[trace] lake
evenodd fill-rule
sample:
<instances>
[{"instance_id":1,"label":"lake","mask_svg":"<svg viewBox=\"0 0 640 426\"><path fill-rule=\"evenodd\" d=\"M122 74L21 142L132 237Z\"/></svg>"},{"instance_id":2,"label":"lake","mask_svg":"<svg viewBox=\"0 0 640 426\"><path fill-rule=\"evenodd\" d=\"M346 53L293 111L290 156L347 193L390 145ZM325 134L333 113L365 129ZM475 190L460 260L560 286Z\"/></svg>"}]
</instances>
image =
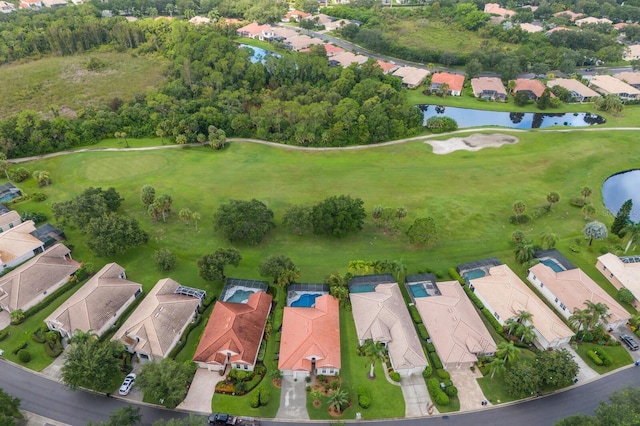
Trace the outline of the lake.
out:
<instances>
[{"instance_id":1,"label":"lake","mask_svg":"<svg viewBox=\"0 0 640 426\"><path fill-rule=\"evenodd\" d=\"M640 222L640 170L636 169L619 173L611 176L605 181L602 187L602 194L604 203L607 209L615 216L622 205L627 200L632 199L633 203L633 207L629 218L634 222Z\"/></svg>"},{"instance_id":2,"label":"lake","mask_svg":"<svg viewBox=\"0 0 640 426\"><path fill-rule=\"evenodd\" d=\"M264 49L244 44L240 44L238 48L244 48L253 52L250 56L250 61L253 63L260 62L264 63L265 58L270 55L274 55L276 57L280 57L280 55Z\"/></svg>"},{"instance_id":3,"label":"lake","mask_svg":"<svg viewBox=\"0 0 640 426\"><path fill-rule=\"evenodd\" d=\"M419 105L418 107L424 112L424 125L429 117L437 116L449 117L457 121L459 128L464 128L484 126L497 126L522 129L543 128L554 126L568 126L575 127L588 126L605 123L606 119L600 115L589 113L533 113L511 112L500 112L431 105Z\"/></svg>"}]
</instances>

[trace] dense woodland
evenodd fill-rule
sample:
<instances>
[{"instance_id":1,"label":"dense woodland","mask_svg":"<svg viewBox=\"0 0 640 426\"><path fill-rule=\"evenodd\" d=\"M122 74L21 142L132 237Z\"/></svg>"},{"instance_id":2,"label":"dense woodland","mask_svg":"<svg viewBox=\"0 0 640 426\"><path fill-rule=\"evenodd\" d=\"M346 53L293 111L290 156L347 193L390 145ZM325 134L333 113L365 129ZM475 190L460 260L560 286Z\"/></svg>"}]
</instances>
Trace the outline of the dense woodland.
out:
<instances>
[{"instance_id":1,"label":"dense woodland","mask_svg":"<svg viewBox=\"0 0 640 426\"><path fill-rule=\"evenodd\" d=\"M73 118L63 116L54 110L51 118L45 120L39 112L27 111L0 121L0 148L9 158L52 152L123 133L129 137L165 136L175 138L178 143L189 143L206 140L208 134L221 128L227 136L255 137L278 142L312 146L334 146L371 143L413 135L422 129L422 115L416 107L408 106L399 79L383 75L380 69L371 62L361 67L330 67L322 46L309 54L294 54L268 58L265 63L251 63L249 52L238 48L226 26L194 26L185 21L145 20L129 23L122 18L98 18L97 9L87 6L80 8L65 8L49 14L15 14L15 19L4 23L2 34L20 32L22 36L13 38L12 48L5 47L5 61L48 54L66 55L85 51L100 46L108 46L140 55L161 55L170 60L166 83L156 91L138 94L132 99L116 99L100 108L88 107ZM50 21L42 25L43 16Z\"/></svg>"}]
</instances>

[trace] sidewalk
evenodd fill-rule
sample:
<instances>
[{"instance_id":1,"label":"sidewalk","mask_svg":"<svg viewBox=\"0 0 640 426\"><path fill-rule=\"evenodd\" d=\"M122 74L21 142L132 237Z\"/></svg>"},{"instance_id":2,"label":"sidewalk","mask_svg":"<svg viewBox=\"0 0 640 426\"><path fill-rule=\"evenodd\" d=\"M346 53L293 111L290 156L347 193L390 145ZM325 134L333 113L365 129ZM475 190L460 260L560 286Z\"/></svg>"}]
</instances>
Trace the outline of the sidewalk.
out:
<instances>
[{"instance_id":1,"label":"sidewalk","mask_svg":"<svg viewBox=\"0 0 640 426\"><path fill-rule=\"evenodd\" d=\"M26 425L31 426L72 426L65 423L55 421L27 411L21 410L21 411L25 418Z\"/></svg>"}]
</instances>

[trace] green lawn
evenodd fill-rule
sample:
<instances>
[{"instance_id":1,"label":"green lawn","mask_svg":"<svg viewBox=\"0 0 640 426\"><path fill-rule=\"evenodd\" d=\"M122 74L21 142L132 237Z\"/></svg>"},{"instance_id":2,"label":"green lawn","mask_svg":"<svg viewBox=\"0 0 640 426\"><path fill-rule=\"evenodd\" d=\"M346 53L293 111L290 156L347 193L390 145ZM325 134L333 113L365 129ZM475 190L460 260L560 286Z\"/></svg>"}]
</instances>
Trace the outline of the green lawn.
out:
<instances>
[{"instance_id":1,"label":"green lawn","mask_svg":"<svg viewBox=\"0 0 640 426\"><path fill-rule=\"evenodd\" d=\"M125 53L107 52L94 52L87 54L68 56L53 56L25 63L0 66L0 80L12 82L0 86L0 97L3 101L0 107L0 115L5 116L29 109L52 115L51 107L57 107L62 115L67 114L70 110L76 112L91 105L105 104L115 98L128 99L135 93L142 93L157 86L164 78L163 74L164 64L163 59L147 56L143 57ZM104 68L97 71L88 71L86 65L90 58L97 58L105 64Z\"/></svg>"},{"instance_id":2,"label":"green lawn","mask_svg":"<svg viewBox=\"0 0 640 426\"><path fill-rule=\"evenodd\" d=\"M490 379L490 375L477 379L479 385L486 399L494 405L513 401L518 399L509 395L504 388L503 383L498 377L494 376L494 379Z\"/></svg>"},{"instance_id":3,"label":"green lawn","mask_svg":"<svg viewBox=\"0 0 640 426\"><path fill-rule=\"evenodd\" d=\"M606 346L602 346L591 343L579 343L576 351L585 362L594 370L600 374L603 374L612 371L629 364L633 363L633 360L626 348L622 345ZM588 350L603 351L610 355L613 360L612 364L608 366L596 366L586 354Z\"/></svg>"}]
</instances>

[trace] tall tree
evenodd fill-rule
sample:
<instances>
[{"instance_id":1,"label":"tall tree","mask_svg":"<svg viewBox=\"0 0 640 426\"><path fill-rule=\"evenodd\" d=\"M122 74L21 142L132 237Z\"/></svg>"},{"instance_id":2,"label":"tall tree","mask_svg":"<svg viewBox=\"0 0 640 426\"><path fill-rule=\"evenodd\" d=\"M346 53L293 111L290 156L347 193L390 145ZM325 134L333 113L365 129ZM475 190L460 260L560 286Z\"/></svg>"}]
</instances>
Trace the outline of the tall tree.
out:
<instances>
[{"instance_id":1,"label":"tall tree","mask_svg":"<svg viewBox=\"0 0 640 426\"><path fill-rule=\"evenodd\" d=\"M628 221L624 228L623 226L622 232L628 239L626 247L624 252L627 253L632 243L636 242L640 237L640 222L634 223L635 222Z\"/></svg>"},{"instance_id":2,"label":"tall tree","mask_svg":"<svg viewBox=\"0 0 640 426\"><path fill-rule=\"evenodd\" d=\"M363 206L363 201L359 198L352 198L348 195L339 195L330 197L315 205L311 211L311 221L314 233L320 235L327 235L337 237L342 237L348 234L357 232L362 229L366 213Z\"/></svg>"},{"instance_id":3,"label":"tall tree","mask_svg":"<svg viewBox=\"0 0 640 426\"><path fill-rule=\"evenodd\" d=\"M142 424L142 416L140 412L140 407L135 407L128 405L111 412L107 421L102 423L87 422L87 426L137 426Z\"/></svg>"},{"instance_id":4,"label":"tall tree","mask_svg":"<svg viewBox=\"0 0 640 426\"><path fill-rule=\"evenodd\" d=\"M557 192L553 191L546 196L547 202L548 202L550 207L559 202L560 198L560 196Z\"/></svg>"},{"instance_id":5,"label":"tall tree","mask_svg":"<svg viewBox=\"0 0 640 426\"><path fill-rule=\"evenodd\" d=\"M588 328L592 329L600 323L606 324L607 320L611 315L609 312L609 307L605 304L601 302L595 302L588 300L584 302L586 309L589 313L590 317L588 323Z\"/></svg>"},{"instance_id":6,"label":"tall tree","mask_svg":"<svg viewBox=\"0 0 640 426\"><path fill-rule=\"evenodd\" d=\"M519 220L520 216L524 213L526 209L526 204L521 201L517 201L513 203L512 208L513 211L516 219L516 223L520 223Z\"/></svg>"},{"instance_id":7,"label":"tall tree","mask_svg":"<svg viewBox=\"0 0 640 426\"><path fill-rule=\"evenodd\" d=\"M633 202L631 198L623 203L618 212L611 227L611 232L623 239L625 235L623 230L629 221L631 212L633 207Z\"/></svg>"},{"instance_id":8,"label":"tall tree","mask_svg":"<svg viewBox=\"0 0 640 426\"><path fill-rule=\"evenodd\" d=\"M164 223L166 222L166 218L171 212L172 205L173 201L171 196L167 194L164 194L157 198L156 198L153 204L155 208L161 215Z\"/></svg>"},{"instance_id":9,"label":"tall tree","mask_svg":"<svg viewBox=\"0 0 640 426\"><path fill-rule=\"evenodd\" d=\"M491 374L490 379L494 380L493 379L496 373L501 376L506 370L506 364L504 359L499 357L494 357L492 361L488 364L490 368Z\"/></svg>"},{"instance_id":10,"label":"tall tree","mask_svg":"<svg viewBox=\"0 0 640 426\"><path fill-rule=\"evenodd\" d=\"M52 209L56 219L61 221L63 225L70 223L77 225L79 229L84 231L91 220L117 210L123 200L113 187L105 191L100 188L89 187L79 195L70 200L53 204Z\"/></svg>"},{"instance_id":11,"label":"tall tree","mask_svg":"<svg viewBox=\"0 0 640 426\"><path fill-rule=\"evenodd\" d=\"M420 217L422 218L417 218L407 231L407 235L411 244L418 244L428 246L435 244L438 239L437 226L436 228L435 220L431 217Z\"/></svg>"},{"instance_id":12,"label":"tall tree","mask_svg":"<svg viewBox=\"0 0 640 426\"><path fill-rule=\"evenodd\" d=\"M553 232L551 228L547 228L542 232L541 236L542 240L542 244L546 249L550 249L554 247L555 247L556 243L557 243L558 239L557 235Z\"/></svg>"},{"instance_id":13,"label":"tall tree","mask_svg":"<svg viewBox=\"0 0 640 426\"><path fill-rule=\"evenodd\" d=\"M300 272L291 259L287 256L283 254L273 255L264 258L259 267L259 272L261 276L268 276L273 278L273 282L283 287L299 278Z\"/></svg>"},{"instance_id":14,"label":"tall tree","mask_svg":"<svg viewBox=\"0 0 640 426\"><path fill-rule=\"evenodd\" d=\"M218 248L213 254L205 255L198 261L199 274L204 279L208 281L219 281L225 278L224 270L227 265L231 265L237 267L242 259L240 251L234 248Z\"/></svg>"},{"instance_id":15,"label":"tall tree","mask_svg":"<svg viewBox=\"0 0 640 426\"><path fill-rule=\"evenodd\" d=\"M178 213L178 217L187 225L189 225L192 218L192 214L191 210L187 208L182 208Z\"/></svg>"},{"instance_id":16,"label":"tall tree","mask_svg":"<svg viewBox=\"0 0 640 426\"><path fill-rule=\"evenodd\" d=\"M500 342L497 348L496 357L501 358L505 361L506 364L510 365L514 365L518 358L519 358L520 350L518 347L516 347L513 341L507 342Z\"/></svg>"},{"instance_id":17,"label":"tall tree","mask_svg":"<svg viewBox=\"0 0 640 426\"><path fill-rule=\"evenodd\" d=\"M6 154L4 152L0 152L0 173L4 173L5 177L6 175L7 180L11 180L10 179L8 171L9 167L9 163L7 160Z\"/></svg>"},{"instance_id":18,"label":"tall tree","mask_svg":"<svg viewBox=\"0 0 640 426\"><path fill-rule=\"evenodd\" d=\"M148 243L149 235L144 230L140 229L138 221L132 218L112 213L93 218L90 221L87 227L87 233L90 237L87 244L92 251L98 256L103 257L108 257L126 252L129 248Z\"/></svg>"},{"instance_id":19,"label":"tall tree","mask_svg":"<svg viewBox=\"0 0 640 426\"><path fill-rule=\"evenodd\" d=\"M568 320L570 324L576 332L587 328L591 317L591 315L587 309L575 308L572 313Z\"/></svg>"},{"instance_id":20,"label":"tall tree","mask_svg":"<svg viewBox=\"0 0 640 426\"><path fill-rule=\"evenodd\" d=\"M581 195L583 196L583 199L586 203L586 199L592 195L592 191L591 187L585 186L584 186L581 191Z\"/></svg>"},{"instance_id":21,"label":"tall tree","mask_svg":"<svg viewBox=\"0 0 640 426\"><path fill-rule=\"evenodd\" d=\"M515 364L508 369L504 377L504 384L505 388L510 395L514 397L520 397L531 396L534 392L538 390L541 384L541 379L538 371L534 365L530 362L524 361Z\"/></svg>"},{"instance_id":22,"label":"tall tree","mask_svg":"<svg viewBox=\"0 0 640 426\"><path fill-rule=\"evenodd\" d=\"M640 388L633 387L629 387L612 393L609 397L609 401L600 401L599 405L595 410L595 415L591 416L580 414L568 417L556 423L556 426L593 426L616 425L636 425L640 416Z\"/></svg>"},{"instance_id":23,"label":"tall tree","mask_svg":"<svg viewBox=\"0 0 640 426\"><path fill-rule=\"evenodd\" d=\"M303 205L295 205L289 208L288 208L283 217L283 225L292 233L298 235L302 235L308 232L312 229L311 216L311 207Z\"/></svg>"},{"instance_id":24,"label":"tall tree","mask_svg":"<svg viewBox=\"0 0 640 426\"><path fill-rule=\"evenodd\" d=\"M187 385L192 379L197 369L197 365L190 361L182 363L176 361L170 358L166 358L158 362L150 362L143 364L139 375L137 379L137 384L144 393L146 398L159 402L166 407L173 409L185 398L187 391Z\"/></svg>"},{"instance_id":25,"label":"tall tree","mask_svg":"<svg viewBox=\"0 0 640 426\"><path fill-rule=\"evenodd\" d=\"M562 348L551 351L543 351L537 355L535 365L540 376L543 384L555 387L567 386L571 384L578 373L579 367L575 361L573 355L566 349Z\"/></svg>"},{"instance_id":26,"label":"tall tree","mask_svg":"<svg viewBox=\"0 0 640 426\"><path fill-rule=\"evenodd\" d=\"M144 185L141 190L141 201L146 208L155 202L155 188L150 185Z\"/></svg>"},{"instance_id":27,"label":"tall tree","mask_svg":"<svg viewBox=\"0 0 640 426\"><path fill-rule=\"evenodd\" d=\"M13 426L17 424L15 419L19 419L23 417L19 410L20 404L21 402L19 398L12 397L8 394L0 387L0 425L7 426Z\"/></svg>"},{"instance_id":28,"label":"tall tree","mask_svg":"<svg viewBox=\"0 0 640 426\"><path fill-rule=\"evenodd\" d=\"M608 237L608 232L606 226L601 222L597 221L593 221L586 224L583 230L583 235L584 233L586 239L590 239L588 245L591 246L594 239L598 240L602 240Z\"/></svg>"},{"instance_id":29,"label":"tall tree","mask_svg":"<svg viewBox=\"0 0 640 426\"><path fill-rule=\"evenodd\" d=\"M214 223L217 230L230 242L242 242L250 244L258 244L265 238L269 231L275 227L273 211L260 201L254 199L250 201L231 200L227 203L220 206L214 217Z\"/></svg>"},{"instance_id":30,"label":"tall tree","mask_svg":"<svg viewBox=\"0 0 640 426\"><path fill-rule=\"evenodd\" d=\"M532 241L528 240L524 240L521 244L519 244L514 252L517 261L521 264L528 262L534 257L535 253L535 247Z\"/></svg>"},{"instance_id":31,"label":"tall tree","mask_svg":"<svg viewBox=\"0 0 640 426\"><path fill-rule=\"evenodd\" d=\"M107 392L110 390L113 377L117 375L120 370L118 357L123 353L124 349L121 343L109 341L102 342L93 337L83 342L76 343L72 343L70 347L65 353L64 363L61 370L63 383L68 386L72 391L82 387L94 390L98 392Z\"/></svg>"},{"instance_id":32,"label":"tall tree","mask_svg":"<svg viewBox=\"0 0 640 426\"><path fill-rule=\"evenodd\" d=\"M594 208L591 204L587 204L582 207L582 212L584 215L585 220L587 220L592 219L596 212L595 206Z\"/></svg>"},{"instance_id":33,"label":"tall tree","mask_svg":"<svg viewBox=\"0 0 640 426\"><path fill-rule=\"evenodd\" d=\"M371 363L369 375L369 378L374 378L375 376L374 371L376 361L382 361L386 352L386 349L382 343L378 341L374 341L373 339L366 339L361 348L362 353L367 357Z\"/></svg>"}]
</instances>

